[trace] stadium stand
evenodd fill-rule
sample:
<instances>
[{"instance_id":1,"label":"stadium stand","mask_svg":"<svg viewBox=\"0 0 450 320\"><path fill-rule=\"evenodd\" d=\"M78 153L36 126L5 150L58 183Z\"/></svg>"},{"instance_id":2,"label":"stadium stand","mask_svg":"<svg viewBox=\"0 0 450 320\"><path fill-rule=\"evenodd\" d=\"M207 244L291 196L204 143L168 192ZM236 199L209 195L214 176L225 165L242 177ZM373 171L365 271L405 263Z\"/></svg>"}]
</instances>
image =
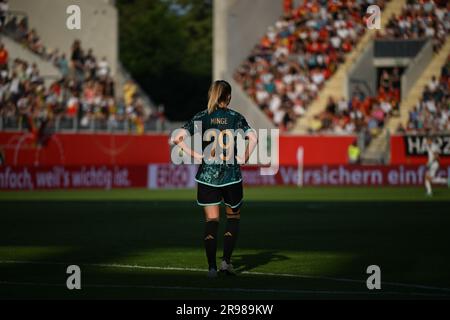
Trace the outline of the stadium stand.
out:
<instances>
[{"instance_id":1,"label":"stadium stand","mask_svg":"<svg viewBox=\"0 0 450 320\"><path fill-rule=\"evenodd\" d=\"M383 68L378 76L379 86L376 96L368 96L357 90L351 93L348 99L334 95L323 96L321 90L326 84L327 80L335 73L358 42L364 32L364 15L368 2L349 2L337 4L332 1L316 2L305 2L270 28L250 56L237 71L235 77L247 93L273 121L282 130L298 129L294 123L311 112L310 105L320 99L323 106L311 118L307 123L307 132L316 133L346 134L365 132L369 134L366 144L383 130L384 125L394 116L400 115L401 93L401 71L397 68ZM408 0L396 11L389 12L389 19L382 30L374 35L374 39L417 39L432 38L434 51L438 52L444 46L450 26L449 11L447 1L426 1ZM333 6L350 6L345 17L346 24L340 25L340 17L333 16ZM384 2L376 2L380 7L384 7ZM344 7L338 7L342 13ZM327 16L325 9L331 13Z\"/></svg>"},{"instance_id":2,"label":"stadium stand","mask_svg":"<svg viewBox=\"0 0 450 320\"><path fill-rule=\"evenodd\" d=\"M129 83L124 87L124 95L127 101L119 101L115 98L115 90L114 81L109 74L107 62L102 58L98 63L90 50L84 55L80 42L75 42L72 48L70 60L63 54L59 56L52 54L51 59L61 72L61 78L54 81L47 87L40 75L38 66L19 59L13 59L2 66L0 100L1 107L0 112L3 128L24 128L32 130L33 126L51 125L57 129L97 130L129 130L139 133L144 131L143 123L148 119L143 109L142 101L135 95L135 84ZM2 49L7 52L7 47Z\"/></svg>"},{"instance_id":3,"label":"stadium stand","mask_svg":"<svg viewBox=\"0 0 450 320\"><path fill-rule=\"evenodd\" d=\"M401 14L392 16L384 29L376 34L376 39L397 39L406 40L428 38L432 38L434 51L439 52L446 40L447 34L450 29L450 25L449 12L446 1L424 1L408 0L402 10ZM370 108L363 108L364 111L369 110L369 112L363 112L366 126L372 137L378 135L389 118L393 115L400 115L399 106L401 101L400 90L400 77L398 69L394 67L391 71L384 69L379 79L380 84L377 96L371 97L366 99L370 100L363 105L371 104ZM345 115L333 113L330 117L328 107L326 112L320 116L326 120L322 122L321 130L325 130L332 132L327 125L330 121L329 118L334 116L333 123L345 123L349 121ZM356 98L353 94L350 104L351 111L355 105L352 102L356 99L358 102L358 93L356 93ZM399 130L402 131L402 126L399 126ZM338 128L337 132L342 132ZM358 126L362 128L365 126Z\"/></svg>"},{"instance_id":4,"label":"stadium stand","mask_svg":"<svg viewBox=\"0 0 450 320\"><path fill-rule=\"evenodd\" d=\"M365 10L370 2L354 1L345 2L325 1L321 2L309 1L293 9L291 13L286 15L270 28L248 58L235 73L235 78L247 93L273 121L280 129L288 130L293 128L297 118L302 116L310 104L317 96L324 84L337 69L340 64L345 61L345 56L353 49L365 31ZM379 7L384 8L384 1L374 1Z\"/></svg>"},{"instance_id":5,"label":"stadium stand","mask_svg":"<svg viewBox=\"0 0 450 320\"><path fill-rule=\"evenodd\" d=\"M441 73L439 77L434 76L425 87L422 94L422 97L415 107L409 113L409 117L406 129L400 124L396 131L402 133L406 131L409 133L417 133L421 134L433 132L449 132L450 130L450 74L450 55L448 55L446 62L442 67Z\"/></svg>"},{"instance_id":6,"label":"stadium stand","mask_svg":"<svg viewBox=\"0 0 450 320\"><path fill-rule=\"evenodd\" d=\"M43 44L37 30L28 27L27 15L2 11L2 17L1 32L38 56L43 63L48 62L58 69L60 75L49 83L42 78L37 63L32 63L9 56L7 48L2 43L0 53L1 74L0 99L0 129L28 129L32 131L36 128L45 127L49 130L60 130L119 131L139 133L143 133L146 127L155 127L154 123L164 121L163 110L153 110L147 107L139 93L138 85L129 77L123 81L122 92L118 93L116 81L111 73L109 64L105 57L99 58L95 56L92 49L85 50L79 40L74 40L68 56L60 49L49 49Z\"/></svg>"},{"instance_id":7,"label":"stadium stand","mask_svg":"<svg viewBox=\"0 0 450 320\"><path fill-rule=\"evenodd\" d=\"M324 132L336 134L353 134L367 130L371 137L378 134L388 118L392 116L398 115L400 98L400 76L398 67L391 70L384 69L379 78L378 95L373 97L365 95L361 90L356 89L349 101L343 98L336 103L333 97L330 97L325 110L317 116L317 120L313 122L310 131L315 133L320 132Z\"/></svg>"},{"instance_id":8,"label":"stadium stand","mask_svg":"<svg viewBox=\"0 0 450 320\"><path fill-rule=\"evenodd\" d=\"M379 38L404 39L414 39L428 37L432 38L435 51L439 51L446 39L450 26L448 1L444 0L408 0L400 15L391 17L385 29L378 34Z\"/></svg>"}]
</instances>

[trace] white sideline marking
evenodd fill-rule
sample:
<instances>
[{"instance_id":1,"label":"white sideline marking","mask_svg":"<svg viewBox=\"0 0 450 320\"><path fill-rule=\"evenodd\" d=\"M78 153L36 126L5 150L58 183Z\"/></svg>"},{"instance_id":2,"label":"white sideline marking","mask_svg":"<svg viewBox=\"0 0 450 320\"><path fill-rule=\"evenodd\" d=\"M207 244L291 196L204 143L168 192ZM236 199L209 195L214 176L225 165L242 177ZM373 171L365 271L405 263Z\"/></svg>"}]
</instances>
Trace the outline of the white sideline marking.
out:
<instances>
[{"instance_id":1,"label":"white sideline marking","mask_svg":"<svg viewBox=\"0 0 450 320\"><path fill-rule=\"evenodd\" d=\"M207 269L195 268L172 267L148 266L138 265L118 264L114 263L110 264L88 263L87 264L81 263L80 265L91 267L116 268L135 269L154 270L177 271L200 272L207 272ZM362 283L366 284L366 281L353 279L322 276L302 275L298 274L276 273L270 273L249 271L245 271L240 274L268 276L285 277L309 279L326 280L341 282ZM383 285L430 290L436 290L450 293L450 288L438 287L416 284L409 284L393 282L382 282ZM56 262L34 261L1 260L0 259L0 264L25 264L48 265L68 265L70 262ZM305 291L308 292L318 292L316 291ZM397 294L395 291L393 294ZM449 296L448 294L443 296Z\"/></svg>"},{"instance_id":2,"label":"white sideline marking","mask_svg":"<svg viewBox=\"0 0 450 320\"><path fill-rule=\"evenodd\" d=\"M450 296L445 294L431 293L405 292L387 291L338 291L316 290L277 289L242 288L218 288L179 286L166 286L144 285L121 285L99 284L88 284L82 286L85 288L122 288L145 289L159 289L170 290L193 291L222 292L234 292L257 293L275 293L298 294L314 294L337 295L408 295L415 296L438 297L448 297ZM58 287L67 288L62 284L50 283L28 282L0 281L0 285L32 286L51 287Z\"/></svg>"}]
</instances>

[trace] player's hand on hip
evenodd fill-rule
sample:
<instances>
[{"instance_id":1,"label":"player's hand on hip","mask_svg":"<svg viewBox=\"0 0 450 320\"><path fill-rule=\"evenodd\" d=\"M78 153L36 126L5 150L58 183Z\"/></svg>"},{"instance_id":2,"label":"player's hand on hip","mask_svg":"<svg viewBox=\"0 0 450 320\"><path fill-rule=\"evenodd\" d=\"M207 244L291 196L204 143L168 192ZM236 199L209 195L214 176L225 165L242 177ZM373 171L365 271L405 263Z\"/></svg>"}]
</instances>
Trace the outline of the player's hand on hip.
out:
<instances>
[{"instance_id":1,"label":"player's hand on hip","mask_svg":"<svg viewBox=\"0 0 450 320\"><path fill-rule=\"evenodd\" d=\"M204 156L202 155L204 154L200 154L196 152L193 152L193 155L194 159L199 160L197 161L202 161Z\"/></svg>"}]
</instances>

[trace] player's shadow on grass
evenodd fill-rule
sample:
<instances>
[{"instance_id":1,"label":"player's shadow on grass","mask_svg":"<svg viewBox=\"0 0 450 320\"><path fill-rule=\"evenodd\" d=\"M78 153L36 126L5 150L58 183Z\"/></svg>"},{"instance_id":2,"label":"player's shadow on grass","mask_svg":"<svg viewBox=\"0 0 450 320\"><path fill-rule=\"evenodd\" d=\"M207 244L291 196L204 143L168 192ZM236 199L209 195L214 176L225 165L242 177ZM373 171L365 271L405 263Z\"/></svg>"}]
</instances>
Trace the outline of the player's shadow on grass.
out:
<instances>
[{"instance_id":1,"label":"player's shadow on grass","mask_svg":"<svg viewBox=\"0 0 450 320\"><path fill-rule=\"evenodd\" d=\"M283 255L277 254L277 251L264 251L259 253L251 254L247 254L237 255L233 256L233 263L235 266L236 271L241 272L250 271L256 268L267 264L271 262L275 262L288 260L289 258Z\"/></svg>"}]
</instances>

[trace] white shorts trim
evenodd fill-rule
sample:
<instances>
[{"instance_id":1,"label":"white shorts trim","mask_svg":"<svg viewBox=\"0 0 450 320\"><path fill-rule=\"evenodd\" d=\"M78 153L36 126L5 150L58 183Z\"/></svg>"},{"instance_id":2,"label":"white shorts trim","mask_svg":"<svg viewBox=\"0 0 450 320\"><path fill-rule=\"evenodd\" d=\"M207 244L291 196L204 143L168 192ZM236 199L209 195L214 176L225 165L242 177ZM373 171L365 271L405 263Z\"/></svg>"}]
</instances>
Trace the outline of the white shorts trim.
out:
<instances>
[{"instance_id":1,"label":"white shorts trim","mask_svg":"<svg viewBox=\"0 0 450 320\"><path fill-rule=\"evenodd\" d=\"M207 183L199 180L195 179L196 182L202 184L214 187L222 187L238 183L242 182L242 179L241 179L237 181L232 182L220 185L216 185Z\"/></svg>"},{"instance_id":2,"label":"white shorts trim","mask_svg":"<svg viewBox=\"0 0 450 320\"><path fill-rule=\"evenodd\" d=\"M240 200L239 203L233 206L224 202L224 204L232 209L236 208L240 206L242 204L243 200Z\"/></svg>"},{"instance_id":3,"label":"white shorts trim","mask_svg":"<svg viewBox=\"0 0 450 320\"><path fill-rule=\"evenodd\" d=\"M214 203L201 203L198 201L197 200L197 204L201 206L210 206L219 205L223 202L222 201Z\"/></svg>"}]
</instances>

